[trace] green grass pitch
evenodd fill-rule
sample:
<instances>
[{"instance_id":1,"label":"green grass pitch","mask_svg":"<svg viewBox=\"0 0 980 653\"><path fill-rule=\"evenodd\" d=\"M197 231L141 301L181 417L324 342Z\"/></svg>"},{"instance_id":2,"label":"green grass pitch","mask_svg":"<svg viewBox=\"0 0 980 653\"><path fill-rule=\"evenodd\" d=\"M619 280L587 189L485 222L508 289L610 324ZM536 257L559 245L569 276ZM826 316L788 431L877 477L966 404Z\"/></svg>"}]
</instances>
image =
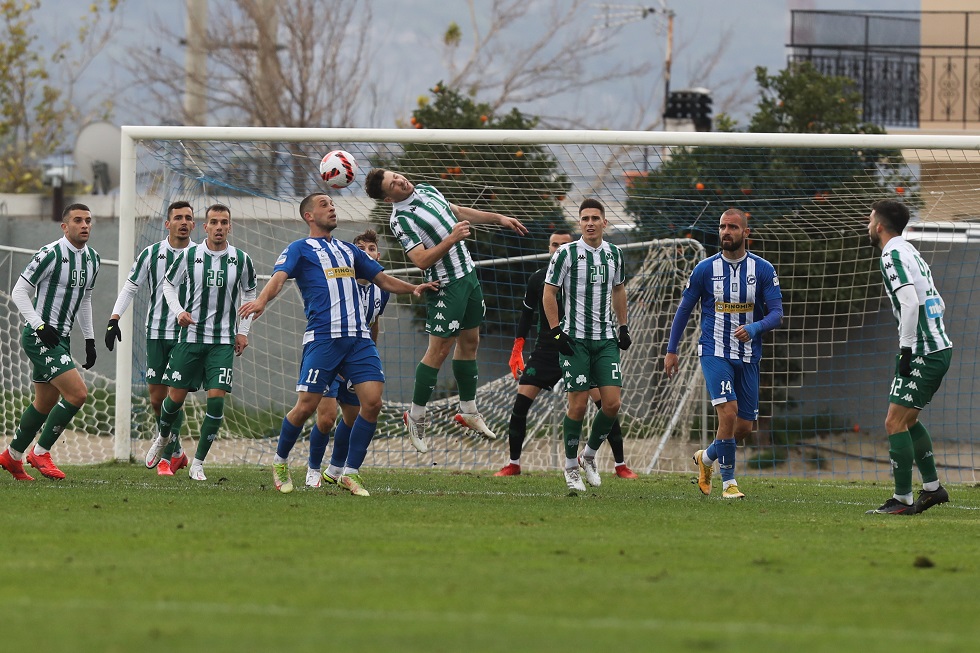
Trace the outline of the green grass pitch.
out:
<instances>
[{"instance_id":1,"label":"green grass pitch","mask_svg":"<svg viewBox=\"0 0 980 653\"><path fill-rule=\"evenodd\" d=\"M183 473L163 479L135 464L66 468L68 480L21 483L0 476L4 508L0 529L0 649L7 651L427 651L835 651L975 651L980 634L977 615L980 559L980 488L951 485L952 503L913 517L864 515L891 494L887 485L741 478L748 499L734 502L700 496L689 476L657 476L628 481L610 477L583 496L568 496L558 473L495 479L488 473L365 470L363 476L371 498L355 498L334 487L305 491L301 466L292 468L297 490L287 496L274 492L268 468L209 466L207 483L193 483Z\"/></svg>"}]
</instances>

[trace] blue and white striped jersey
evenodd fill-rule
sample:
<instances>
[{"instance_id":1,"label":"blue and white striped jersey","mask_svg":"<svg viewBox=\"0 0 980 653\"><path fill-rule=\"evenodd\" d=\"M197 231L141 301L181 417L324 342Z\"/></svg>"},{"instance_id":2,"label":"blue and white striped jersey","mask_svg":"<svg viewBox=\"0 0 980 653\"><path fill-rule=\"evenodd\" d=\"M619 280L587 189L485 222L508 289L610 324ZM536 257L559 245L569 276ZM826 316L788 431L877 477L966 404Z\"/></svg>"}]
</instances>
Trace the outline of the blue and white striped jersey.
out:
<instances>
[{"instance_id":1,"label":"blue and white striped jersey","mask_svg":"<svg viewBox=\"0 0 980 653\"><path fill-rule=\"evenodd\" d=\"M729 261L720 252L698 263L693 271L683 294L682 305L688 303L692 306L699 301L701 305L701 333L698 350L699 356L713 356L758 363L762 356L762 332L756 333L749 342L743 343L733 335L738 326L760 322L771 309L772 304L777 304L781 313L781 291L774 267L766 260L748 251L739 261ZM673 343L675 352L677 343Z\"/></svg>"},{"instance_id":2,"label":"blue and white striped jersey","mask_svg":"<svg viewBox=\"0 0 980 653\"><path fill-rule=\"evenodd\" d=\"M358 284L361 295L362 303L364 310L365 322L369 327L374 324L383 312L390 297L390 293L373 284L365 285Z\"/></svg>"},{"instance_id":3,"label":"blue and white striped jersey","mask_svg":"<svg viewBox=\"0 0 980 653\"><path fill-rule=\"evenodd\" d=\"M384 268L354 245L337 239L317 238L310 237L293 242L281 254L275 263L274 272L282 271L295 280L303 298L305 312L308 322L303 342L341 337L359 337L370 338L369 322L365 318L358 278L370 281Z\"/></svg>"}]
</instances>

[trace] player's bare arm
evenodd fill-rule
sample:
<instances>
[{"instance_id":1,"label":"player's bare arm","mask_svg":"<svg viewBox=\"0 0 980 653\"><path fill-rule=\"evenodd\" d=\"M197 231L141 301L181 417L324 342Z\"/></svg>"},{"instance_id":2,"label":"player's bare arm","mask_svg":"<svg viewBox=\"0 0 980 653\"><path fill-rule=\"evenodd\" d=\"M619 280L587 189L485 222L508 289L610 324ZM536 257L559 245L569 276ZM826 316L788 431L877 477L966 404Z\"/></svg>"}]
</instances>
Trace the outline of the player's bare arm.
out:
<instances>
[{"instance_id":1,"label":"player's bare arm","mask_svg":"<svg viewBox=\"0 0 980 653\"><path fill-rule=\"evenodd\" d=\"M452 211L459 219L468 221L473 224L495 224L512 230L520 235L527 235L528 229L517 219L497 213L484 211L468 207L464 207L454 204L450 204Z\"/></svg>"},{"instance_id":2,"label":"player's bare arm","mask_svg":"<svg viewBox=\"0 0 980 653\"><path fill-rule=\"evenodd\" d=\"M288 278L287 274L282 271L277 271L266 284L260 294L255 300L243 304L239 309L239 316L244 319L250 317L259 317L264 311L268 303L274 299L282 290Z\"/></svg>"},{"instance_id":3,"label":"player's bare arm","mask_svg":"<svg viewBox=\"0 0 980 653\"><path fill-rule=\"evenodd\" d=\"M415 285L390 276L380 271L371 281L380 288L393 294L412 294L417 297L421 297L427 291L437 291L439 287L439 281L427 282L419 285Z\"/></svg>"},{"instance_id":4,"label":"player's bare arm","mask_svg":"<svg viewBox=\"0 0 980 653\"><path fill-rule=\"evenodd\" d=\"M451 233L439 243L431 248L427 248L423 245L417 245L407 252L409 258L420 270L426 270L445 256L455 244L463 240L471 235L470 223L464 220L455 224Z\"/></svg>"}]
</instances>

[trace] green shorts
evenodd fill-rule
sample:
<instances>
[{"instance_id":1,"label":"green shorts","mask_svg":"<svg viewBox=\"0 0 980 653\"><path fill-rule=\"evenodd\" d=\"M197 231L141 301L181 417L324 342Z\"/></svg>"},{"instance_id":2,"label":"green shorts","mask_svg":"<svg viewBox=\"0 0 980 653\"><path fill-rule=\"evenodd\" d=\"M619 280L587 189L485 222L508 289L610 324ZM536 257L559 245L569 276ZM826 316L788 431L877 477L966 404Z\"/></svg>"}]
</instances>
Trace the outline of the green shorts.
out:
<instances>
[{"instance_id":1,"label":"green shorts","mask_svg":"<svg viewBox=\"0 0 980 653\"><path fill-rule=\"evenodd\" d=\"M63 373L76 368L70 352L70 339L61 335L59 345L51 349L47 348L40 340L33 329L28 326L23 329L21 339L21 344L32 364L32 381L36 383L47 383Z\"/></svg>"},{"instance_id":2,"label":"green shorts","mask_svg":"<svg viewBox=\"0 0 980 653\"><path fill-rule=\"evenodd\" d=\"M616 339L590 340L572 338L572 344L574 352L572 356L558 355L566 392L588 391L591 387L622 386L622 377L620 365L620 352Z\"/></svg>"},{"instance_id":3,"label":"green shorts","mask_svg":"<svg viewBox=\"0 0 980 653\"><path fill-rule=\"evenodd\" d=\"M219 389L231 392L234 355L234 344L205 344L178 342L172 349L162 382L171 387L186 389L195 391L202 387L206 390Z\"/></svg>"},{"instance_id":4,"label":"green shorts","mask_svg":"<svg viewBox=\"0 0 980 653\"><path fill-rule=\"evenodd\" d=\"M147 339L146 344L147 356L147 360L145 377L148 384L163 384L162 378L164 375L173 349L177 342L176 340L158 339Z\"/></svg>"},{"instance_id":5,"label":"green shorts","mask_svg":"<svg viewBox=\"0 0 980 653\"><path fill-rule=\"evenodd\" d=\"M889 403L922 410L931 400L940 387L943 379L950 366L952 353L952 349L948 348L925 356L913 355L911 364L912 372L912 377L903 377L898 372L899 356L896 356L895 372L889 395Z\"/></svg>"},{"instance_id":6,"label":"green shorts","mask_svg":"<svg viewBox=\"0 0 980 653\"><path fill-rule=\"evenodd\" d=\"M482 323L486 309L481 288L475 270L461 278L441 287L437 293L426 293L427 309L426 332L437 337L447 338L456 336L459 331L479 327Z\"/></svg>"}]
</instances>

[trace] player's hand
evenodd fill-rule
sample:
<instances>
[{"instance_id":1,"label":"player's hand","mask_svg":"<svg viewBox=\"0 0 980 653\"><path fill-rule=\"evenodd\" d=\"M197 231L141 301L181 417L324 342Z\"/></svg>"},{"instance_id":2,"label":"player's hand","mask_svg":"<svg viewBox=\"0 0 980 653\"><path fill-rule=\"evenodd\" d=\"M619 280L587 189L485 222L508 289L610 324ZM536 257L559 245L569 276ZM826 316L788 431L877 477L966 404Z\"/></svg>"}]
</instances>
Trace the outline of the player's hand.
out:
<instances>
[{"instance_id":1,"label":"player's hand","mask_svg":"<svg viewBox=\"0 0 980 653\"><path fill-rule=\"evenodd\" d=\"M621 325L619 328L619 335L617 344L620 350L628 350L632 343L632 340L628 331L628 325Z\"/></svg>"},{"instance_id":2,"label":"player's hand","mask_svg":"<svg viewBox=\"0 0 980 653\"><path fill-rule=\"evenodd\" d=\"M93 338L85 340L86 346L86 360L82 367L87 370L92 368L95 364L97 357L96 340Z\"/></svg>"},{"instance_id":3,"label":"player's hand","mask_svg":"<svg viewBox=\"0 0 980 653\"><path fill-rule=\"evenodd\" d=\"M241 356L244 351L248 345L248 340L247 336L241 334L237 334L235 338L235 342L234 349L236 356Z\"/></svg>"},{"instance_id":4,"label":"player's hand","mask_svg":"<svg viewBox=\"0 0 980 653\"><path fill-rule=\"evenodd\" d=\"M559 326L552 329L550 337L556 342L560 353L567 356L571 356L574 355L574 350L571 339Z\"/></svg>"},{"instance_id":5,"label":"player's hand","mask_svg":"<svg viewBox=\"0 0 980 653\"><path fill-rule=\"evenodd\" d=\"M113 351L115 343L122 340L121 335L121 331L118 324L119 320L114 318L109 320L105 336L105 345L109 351Z\"/></svg>"},{"instance_id":6,"label":"player's hand","mask_svg":"<svg viewBox=\"0 0 980 653\"><path fill-rule=\"evenodd\" d=\"M672 378L679 370L679 360L676 353L666 353L664 360L664 369L668 378Z\"/></svg>"},{"instance_id":7,"label":"player's hand","mask_svg":"<svg viewBox=\"0 0 980 653\"><path fill-rule=\"evenodd\" d=\"M911 361L912 357L912 349L908 347L903 347L900 351L899 364L898 368L900 377L911 377L912 375Z\"/></svg>"},{"instance_id":8,"label":"player's hand","mask_svg":"<svg viewBox=\"0 0 980 653\"><path fill-rule=\"evenodd\" d=\"M525 342L525 338L519 338L521 337L515 339L509 362L510 369L515 379L518 380L520 376L520 373L523 373L525 369L525 365L522 353Z\"/></svg>"},{"instance_id":9,"label":"player's hand","mask_svg":"<svg viewBox=\"0 0 980 653\"><path fill-rule=\"evenodd\" d=\"M245 319L252 316L256 318L262 315L266 306L266 302L258 299L251 301L244 304L240 307L238 313L240 318Z\"/></svg>"},{"instance_id":10,"label":"player's hand","mask_svg":"<svg viewBox=\"0 0 980 653\"><path fill-rule=\"evenodd\" d=\"M46 324L41 324L35 331L35 333L42 343L49 349L57 346L60 342L60 338L56 330Z\"/></svg>"},{"instance_id":11,"label":"player's hand","mask_svg":"<svg viewBox=\"0 0 980 653\"><path fill-rule=\"evenodd\" d=\"M196 323L195 322L190 313L185 311L178 315L177 322L179 326L184 327L188 327Z\"/></svg>"},{"instance_id":12,"label":"player's hand","mask_svg":"<svg viewBox=\"0 0 980 653\"><path fill-rule=\"evenodd\" d=\"M448 240L454 243L460 242L471 235L471 226L470 222L466 220L463 220L456 223L453 227L451 234L448 236Z\"/></svg>"},{"instance_id":13,"label":"player's hand","mask_svg":"<svg viewBox=\"0 0 980 653\"><path fill-rule=\"evenodd\" d=\"M412 294L416 297L422 297L425 292L429 291L434 292L438 291L440 282L436 280L417 285L414 290Z\"/></svg>"},{"instance_id":14,"label":"player's hand","mask_svg":"<svg viewBox=\"0 0 980 653\"><path fill-rule=\"evenodd\" d=\"M501 216L501 226L508 228L520 235L525 235L529 233L529 230L520 221L515 218L505 216Z\"/></svg>"},{"instance_id":15,"label":"player's hand","mask_svg":"<svg viewBox=\"0 0 980 653\"><path fill-rule=\"evenodd\" d=\"M746 330L745 325L740 325L735 331L733 335L737 339L741 342L749 342L752 338L749 332Z\"/></svg>"}]
</instances>

